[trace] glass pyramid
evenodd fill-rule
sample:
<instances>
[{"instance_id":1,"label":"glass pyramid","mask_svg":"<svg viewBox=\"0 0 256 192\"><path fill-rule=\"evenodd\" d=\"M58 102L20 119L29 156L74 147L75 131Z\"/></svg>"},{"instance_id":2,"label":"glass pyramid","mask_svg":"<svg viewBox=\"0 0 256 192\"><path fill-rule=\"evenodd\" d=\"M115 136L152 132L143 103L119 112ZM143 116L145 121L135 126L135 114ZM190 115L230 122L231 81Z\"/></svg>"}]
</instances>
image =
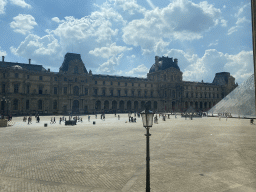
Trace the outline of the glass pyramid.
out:
<instances>
[{"instance_id":1,"label":"glass pyramid","mask_svg":"<svg viewBox=\"0 0 256 192\"><path fill-rule=\"evenodd\" d=\"M229 113L234 117L251 117L255 116L255 91L254 78L254 74L253 74L244 82L236 88L212 108L208 111L208 114Z\"/></svg>"}]
</instances>

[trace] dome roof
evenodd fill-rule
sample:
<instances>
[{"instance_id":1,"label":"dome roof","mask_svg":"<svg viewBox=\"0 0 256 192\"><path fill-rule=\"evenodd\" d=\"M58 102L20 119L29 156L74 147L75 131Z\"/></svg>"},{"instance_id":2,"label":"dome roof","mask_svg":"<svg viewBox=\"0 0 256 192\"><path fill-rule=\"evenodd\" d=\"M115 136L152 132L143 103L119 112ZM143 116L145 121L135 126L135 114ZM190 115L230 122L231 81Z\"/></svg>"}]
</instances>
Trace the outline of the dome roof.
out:
<instances>
[{"instance_id":1,"label":"dome roof","mask_svg":"<svg viewBox=\"0 0 256 192\"><path fill-rule=\"evenodd\" d=\"M22 70L23 68L19 65L15 65L11 67L14 69L17 69Z\"/></svg>"},{"instance_id":2,"label":"dome roof","mask_svg":"<svg viewBox=\"0 0 256 192\"><path fill-rule=\"evenodd\" d=\"M164 70L172 67L178 69L180 72L180 69L178 65L178 59L174 59L174 60L173 62L173 58L168 58L168 56L166 57L160 57L156 56L155 59L155 64L152 65L149 71L149 73L155 72L159 70Z\"/></svg>"}]
</instances>

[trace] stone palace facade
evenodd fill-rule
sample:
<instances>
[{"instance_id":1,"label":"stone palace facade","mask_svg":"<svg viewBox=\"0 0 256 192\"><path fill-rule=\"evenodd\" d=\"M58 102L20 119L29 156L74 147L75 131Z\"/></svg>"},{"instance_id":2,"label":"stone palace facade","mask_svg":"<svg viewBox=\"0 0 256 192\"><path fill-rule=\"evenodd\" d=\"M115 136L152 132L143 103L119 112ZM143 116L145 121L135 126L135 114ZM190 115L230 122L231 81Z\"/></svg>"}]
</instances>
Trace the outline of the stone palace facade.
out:
<instances>
[{"instance_id":1,"label":"stone palace facade","mask_svg":"<svg viewBox=\"0 0 256 192\"><path fill-rule=\"evenodd\" d=\"M152 66L146 78L130 77L94 74L90 71L88 72L81 58L80 54L70 53L66 53L63 63L58 72L51 72L50 69L46 70L42 65L31 64L30 58L28 64L10 62L6 62L2 56L2 62L0 62L0 109L2 114L22 115L39 113L40 114L67 114L71 113L75 114L111 112L119 112L140 111L144 109L145 102L149 102L153 111L173 111L177 112L184 111L191 106L198 111L207 111L234 89L237 85L234 78L227 72L216 73L213 83L182 81L182 73L178 65L178 60L166 57L155 57L155 62Z\"/></svg>"}]
</instances>

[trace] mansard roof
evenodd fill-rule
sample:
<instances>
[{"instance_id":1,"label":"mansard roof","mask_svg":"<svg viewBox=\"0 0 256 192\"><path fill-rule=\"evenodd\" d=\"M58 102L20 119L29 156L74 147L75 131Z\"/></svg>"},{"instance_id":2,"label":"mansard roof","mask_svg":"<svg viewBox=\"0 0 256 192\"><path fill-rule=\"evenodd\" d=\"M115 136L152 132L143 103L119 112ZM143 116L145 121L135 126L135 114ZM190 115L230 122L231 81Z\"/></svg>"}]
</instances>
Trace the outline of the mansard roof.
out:
<instances>
[{"instance_id":1,"label":"mansard roof","mask_svg":"<svg viewBox=\"0 0 256 192\"><path fill-rule=\"evenodd\" d=\"M66 53L65 58L64 56L64 60L61 67L58 69L63 72L67 72L69 69L70 65L72 61L77 61L82 63L83 65L83 69L84 73L88 73L81 58L81 55L80 54L72 53Z\"/></svg>"},{"instance_id":2,"label":"mansard roof","mask_svg":"<svg viewBox=\"0 0 256 192\"><path fill-rule=\"evenodd\" d=\"M21 67L19 68L20 70L25 69L31 71L36 71L38 72L45 71L47 70L43 67L41 66L43 65L29 64L21 63L11 62L7 62L3 61L5 62L0 62L0 68L17 68L19 66Z\"/></svg>"},{"instance_id":3,"label":"mansard roof","mask_svg":"<svg viewBox=\"0 0 256 192\"><path fill-rule=\"evenodd\" d=\"M168 56L166 57L160 57L156 56L155 58L155 62L152 66L149 71L149 73L155 72L159 70L165 70L172 67L173 68L178 69L180 72L180 69L178 65L178 59L174 59L174 60L173 62L173 58L168 58Z\"/></svg>"}]
</instances>

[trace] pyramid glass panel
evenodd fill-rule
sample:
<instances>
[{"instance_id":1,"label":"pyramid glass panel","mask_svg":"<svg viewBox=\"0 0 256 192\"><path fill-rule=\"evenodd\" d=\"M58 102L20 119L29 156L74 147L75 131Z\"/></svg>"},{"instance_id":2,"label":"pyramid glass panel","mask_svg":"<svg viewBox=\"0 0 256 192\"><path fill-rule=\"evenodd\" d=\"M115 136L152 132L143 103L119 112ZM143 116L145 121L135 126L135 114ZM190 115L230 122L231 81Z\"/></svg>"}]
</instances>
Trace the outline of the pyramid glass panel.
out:
<instances>
[{"instance_id":1,"label":"pyramid glass panel","mask_svg":"<svg viewBox=\"0 0 256 192\"><path fill-rule=\"evenodd\" d=\"M255 90L254 79L254 75L251 75L248 79L236 88L229 94L225 97L218 103L212 108L208 111L208 114L230 113L234 117L248 117L255 116Z\"/></svg>"}]
</instances>

